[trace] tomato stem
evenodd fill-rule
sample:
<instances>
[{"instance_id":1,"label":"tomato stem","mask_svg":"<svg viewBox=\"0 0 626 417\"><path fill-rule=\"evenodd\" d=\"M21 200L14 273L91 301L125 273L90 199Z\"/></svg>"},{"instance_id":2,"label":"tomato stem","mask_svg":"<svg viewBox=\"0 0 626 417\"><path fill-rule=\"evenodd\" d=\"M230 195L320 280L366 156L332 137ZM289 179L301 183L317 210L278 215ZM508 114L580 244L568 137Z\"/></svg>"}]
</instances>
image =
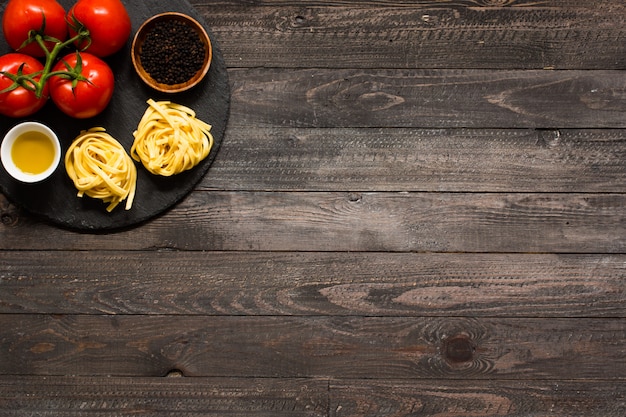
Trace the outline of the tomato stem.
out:
<instances>
[{"instance_id":1,"label":"tomato stem","mask_svg":"<svg viewBox=\"0 0 626 417\"><path fill-rule=\"evenodd\" d=\"M48 50L44 41L44 37L39 33L35 35L34 40L43 50L45 54L45 62L43 70L32 74L24 74L20 72L15 75L4 72L0 72L3 75L9 78L13 81L13 85L0 92L10 91L19 86L34 92L38 100L43 94L44 88L48 80L53 76L63 75L72 80L84 79L80 73L80 68L70 71L52 71L52 67L56 62L59 54L67 47L76 42L89 37L89 31L83 28L73 37L64 41L56 40L52 50ZM39 76L39 80L34 79Z\"/></svg>"}]
</instances>

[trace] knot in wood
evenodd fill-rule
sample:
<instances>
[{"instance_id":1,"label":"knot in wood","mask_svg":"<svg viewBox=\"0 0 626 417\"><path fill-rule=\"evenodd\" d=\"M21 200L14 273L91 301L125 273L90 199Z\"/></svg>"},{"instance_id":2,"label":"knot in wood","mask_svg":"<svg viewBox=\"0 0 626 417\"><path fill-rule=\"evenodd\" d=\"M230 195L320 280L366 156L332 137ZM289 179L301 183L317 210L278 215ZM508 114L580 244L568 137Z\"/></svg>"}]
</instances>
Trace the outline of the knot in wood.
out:
<instances>
[{"instance_id":1,"label":"knot in wood","mask_svg":"<svg viewBox=\"0 0 626 417\"><path fill-rule=\"evenodd\" d=\"M443 353L446 360L451 363L456 364L473 361L474 355L476 349L474 344L468 336L462 335L454 336L448 339L444 343L444 351Z\"/></svg>"},{"instance_id":2,"label":"knot in wood","mask_svg":"<svg viewBox=\"0 0 626 417\"><path fill-rule=\"evenodd\" d=\"M168 371L165 376L169 378L180 378L184 377L184 373L179 369L173 369L169 371Z\"/></svg>"},{"instance_id":3,"label":"knot in wood","mask_svg":"<svg viewBox=\"0 0 626 417\"><path fill-rule=\"evenodd\" d=\"M15 212L3 211L1 212L0 213L0 221L3 225L8 226L14 226L18 223L18 217Z\"/></svg>"},{"instance_id":4,"label":"knot in wood","mask_svg":"<svg viewBox=\"0 0 626 417\"><path fill-rule=\"evenodd\" d=\"M561 139L561 134L559 130L551 129L538 129L538 143L545 147L549 148L553 148L557 147L560 143Z\"/></svg>"},{"instance_id":5,"label":"knot in wood","mask_svg":"<svg viewBox=\"0 0 626 417\"><path fill-rule=\"evenodd\" d=\"M13 205L9 203L7 199L0 193L0 222L5 226L15 226L18 222L19 217L17 208Z\"/></svg>"},{"instance_id":6,"label":"knot in wood","mask_svg":"<svg viewBox=\"0 0 626 417\"><path fill-rule=\"evenodd\" d=\"M349 201L353 203L357 203L361 201L362 197L363 196L359 193L349 193L348 198Z\"/></svg>"}]
</instances>

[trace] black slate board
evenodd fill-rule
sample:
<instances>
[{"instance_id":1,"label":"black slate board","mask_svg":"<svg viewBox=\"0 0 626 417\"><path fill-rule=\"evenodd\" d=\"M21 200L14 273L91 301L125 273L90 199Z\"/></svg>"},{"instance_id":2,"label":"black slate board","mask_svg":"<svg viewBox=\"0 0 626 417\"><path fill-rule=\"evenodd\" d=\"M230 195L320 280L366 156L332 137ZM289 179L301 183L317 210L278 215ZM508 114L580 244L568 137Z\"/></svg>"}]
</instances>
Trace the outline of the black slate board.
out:
<instances>
[{"instance_id":1,"label":"black slate board","mask_svg":"<svg viewBox=\"0 0 626 417\"><path fill-rule=\"evenodd\" d=\"M153 176L137 163L137 190L132 209L125 211L123 202L110 213L106 212L106 205L102 201L86 197L78 198L74 187L67 175L63 162L51 178L38 184L22 184L12 179L0 164L0 189L13 203L29 212L61 227L87 232L108 231L134 226L166 211L186 196L206 174L218 151L224 135L229 114L230 90L225 64L218 45L202 18L186 0L148 0L139 2L124 1L132 22L131 37L124 48L114 55L105 59L113 69L116 79L114 95L110 104L104 112L94 118L83 120L74 119L64 115L50 101L39 113L24 119L14 119L0 116L0 139L14 125L25 120L33 120L45 123L55 131L61 140L64 153L73 139L83 130L97 126L103 127L129 151L133 141L132 135L148 105L146 101L150 98L157 100L168 100L185 105L196 111L197 117L212 125L212 133L215 143L208 157L193 169L172 177ZM136 31L143 22L153 15L168 11L181 12L192 16L204 26L212 40L213 58L209 72L201 84L186 92L174 94L160 93L146 86L134 72L130 56L131 43ZM11 51L0 35L0 55ZM74 4L75 0L59 0L67 11Z\"/></svg>"}]
</instances>

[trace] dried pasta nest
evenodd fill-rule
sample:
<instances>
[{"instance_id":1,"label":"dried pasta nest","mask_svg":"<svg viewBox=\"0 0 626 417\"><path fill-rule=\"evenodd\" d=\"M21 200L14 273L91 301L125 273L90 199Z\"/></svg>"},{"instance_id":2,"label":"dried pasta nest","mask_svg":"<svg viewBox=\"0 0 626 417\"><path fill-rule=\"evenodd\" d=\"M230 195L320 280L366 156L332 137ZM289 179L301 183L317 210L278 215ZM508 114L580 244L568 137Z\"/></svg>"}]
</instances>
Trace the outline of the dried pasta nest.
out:
<instances>
[{"instance_id":1,"label":"dried pasta nest","mask_svg":"<svg viewBox=\"0 0 626 417\"><path fill-rule=\"evenodd\" d=\"M111 212L121 201L126 200L125 210L129 210L132 206L136 188L137 171L134 163L121 144L106 132L104 128L97 127L82 132L77 136L68 149L65 156L65 165L67 173L77 189L79 198L85 195L94 198L99 199L108 204L107 211Z\"/></svg>"},{"instance_id":2,"label":"dried pasta nest","mask_svg":"<svg viewBox=\"0 0 626 417\"><path fill-rule=\"evenodd\" d=\"M133 159L141 163L152 174L164 176L172 176L193 168L208 156L214 141L210 131L212 126L197 118L193 110L185 106L167 101L155 101L151 99L146 102L150 105L139 123L137 130L133 133L134 139L130 154Z\"/></svg>"}]
</instances>

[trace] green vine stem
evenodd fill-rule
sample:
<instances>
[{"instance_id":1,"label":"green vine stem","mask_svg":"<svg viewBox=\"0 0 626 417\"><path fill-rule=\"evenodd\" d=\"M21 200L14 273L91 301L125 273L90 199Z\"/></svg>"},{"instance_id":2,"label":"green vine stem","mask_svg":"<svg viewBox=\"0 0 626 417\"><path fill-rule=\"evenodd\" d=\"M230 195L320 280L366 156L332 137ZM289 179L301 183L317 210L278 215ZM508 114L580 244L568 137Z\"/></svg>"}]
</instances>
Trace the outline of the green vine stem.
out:
<instances>
[{"instance_id":1,"label":"green vine stem","mask_svg":"<svg viewBox=\"0 0 626 417\"><path fill-rule=\"evenodd\" d=\"M26 89L34 92L37 98L41 98L46 84L49 79L54 76L63 76L69 79L76 80L85 79L80 73L80 69L77 71L52 71L52 68L61 52L67 47L81 40L89 37L89 31L83 27L75 36L62 42L56 39L45 38L38 32L31 35L31 39L39 45L45 52L45 62L43 70L30 74L23 74L21 70L16 74L12 74L5 71L0 72L2 75L12 80L13 84L0 92L3 93L10 91L20 86ZM49 51L45 44L44 40L50 41L51 40L55 42L54 47ZM34 79L39 75L39 80Z\"/></svg>"}]
</instances>

